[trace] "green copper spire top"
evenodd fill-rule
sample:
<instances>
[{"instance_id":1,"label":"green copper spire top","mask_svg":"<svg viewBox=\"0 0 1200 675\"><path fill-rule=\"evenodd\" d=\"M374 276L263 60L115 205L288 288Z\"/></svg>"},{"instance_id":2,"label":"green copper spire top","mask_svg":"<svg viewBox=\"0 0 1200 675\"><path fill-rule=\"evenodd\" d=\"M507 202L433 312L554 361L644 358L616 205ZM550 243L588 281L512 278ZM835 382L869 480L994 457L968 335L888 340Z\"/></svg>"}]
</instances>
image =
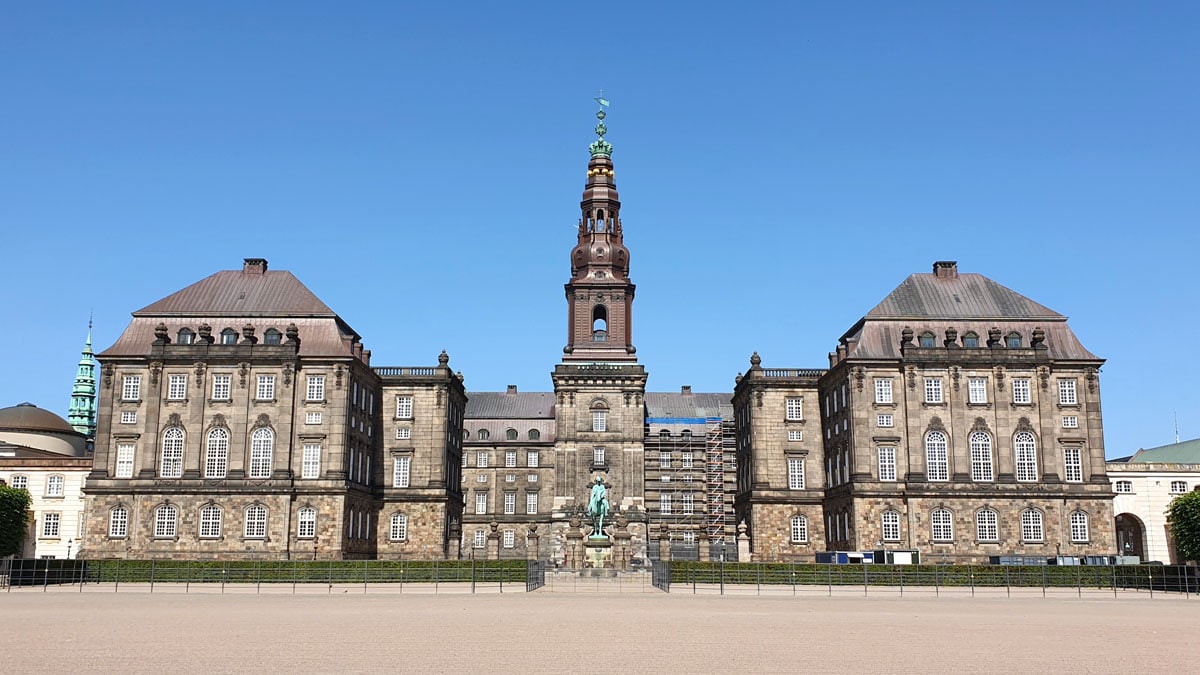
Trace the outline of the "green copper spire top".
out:
<instances>
[{"instance_id":1,"label":"green copper spire top","mask_svg":"<svg viewBox=\"0 0 1200 675\"><path fill-rule=\"evenodd\" d=\"M72 391L71 401L68 416L68 423L81 433L85 434L90 439L94 438L96 426L96 402L95 361L91 339L92 321L89 317L89 327L87 337L78 366L77 374Z\"/></svg>"},{"instance_id":2,"label":"green copper spire top","mask_svg":"<svg viewBox=\"0 0 1200 675\"><path fill-rule=\"evenodd\" d=\"M611 157L613 146L604 139L607 129L604 120L606 116L605 108L609 106L609 101L603 97L603 90L601 90L600 95L594 99L600 106L600 110L595 114L599 121L595 128L598 139L589 145L589 150L593 158L604 157Z\"/></svg>"}]
</instances>

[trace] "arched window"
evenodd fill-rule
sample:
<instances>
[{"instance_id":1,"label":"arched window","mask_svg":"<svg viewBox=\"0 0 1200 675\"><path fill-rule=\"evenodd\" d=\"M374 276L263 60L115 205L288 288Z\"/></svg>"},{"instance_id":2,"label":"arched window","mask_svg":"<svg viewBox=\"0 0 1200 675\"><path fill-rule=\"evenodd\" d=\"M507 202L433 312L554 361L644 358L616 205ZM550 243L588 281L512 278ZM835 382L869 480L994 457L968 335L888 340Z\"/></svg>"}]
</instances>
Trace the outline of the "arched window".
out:
<instances>
[{"instance_id":1,"label":"arched window","mask_svg":"<svg viewBox=\"0 0 1200 675\"><path fill-rule=\"evenodd\" d=\"M930 431L926 437L925 448L927 469L926 474L927 481L945 481L949 480L948 461L948 445L946 433L939 431Z\"/></svg>"},{"instance_id":2,"label":"arched window","mask_svg":"<svg viewBox=\"0 0 1200 675\"><path fill-rule=\"evenodd\" d=\"M231 328L226 328L220 332L221 344L226 345L233 345L237 343L238 332Z\"/></svg>"},{"instance_id":3,"label":"arched window","mask_svg":"<svg viewBox=\"0 0 1200 675\"><path fill-rule=\"evenodd\" d=\"M1070 514L1070 529L1071 541L1078 543L1088 542L1090 538L1088 515L1081 511L1076 511Z\"/></svg>"},{"instance_id":4,"label":"arched window","mask_svg":"<svg viewBox=\"0 0 1200 675\"><path fill-rule=\"evenodd\" d=\"M489 430L485 429L479 429L478 436L479 440L488 440L490 436Z\"/></svg>"},{"instance_id":5,"label":"arched window","mask_svg":"<svg viewBox=\"0 0 1200 675\"><path fill-rule=\"evenodd\" d=\"M1021 431L1014 436L1014 446L1016 466L1016 480L1026 482L1030 482L1038 480L1036 442L1033 432Z\"/></svg>"},{"instance_id":6,"label":"arched window","mask_svg":"<svg viewBox=\"0 0 1200 675\"><path fill-rule=\"evenodd\" d=\"M469 440L470 438L470 432L469 430L464 428L462 431L462 437L464 441Z\"/></svg>"},{"instance_id":7,"label":"arched window","mask_svg":"<svg viewBox=\"0 0 1200 675\"><path fill-rule=\"evenodd\" d=\"M605 306L601 305L597 305L593 308L592 317L593 325L592 323L593 340L599 342L603 342L607 340L607 310Z\"/></svg>"},{"instance_id":8,"label":"arched window","mask_svg":"<svg viewBox=\"0 0 1200 675\"><path fill-rule=\"evenodd\" d=\"M535 441L540 440L540 434L539 430L535 429L531 429L528 433L528 440Z\"/></svg>"},{"instance_id":9,"label":"arched window","mask_svg":"<svg viewBox=\"0 0 1200 675\"><path fill-rule=\"evenodd\" d=\"M110 510L109 527L109 538L125 538L128 534L129 510L123 506L117 506Z\"/></svg>"},{"instance_id":10,"label":"arched window","mask_svg":"<svg viewBox=\"0 0 1200 675\"><path fill-rule=\"evenodd\" d=\"M173 505L168 504L160 506L155 510L154 517L154 538L172 538L176 536L177 531L178 509Z\"/></svg>"},{"instance_id":11,"label":"arched window","mask_svg":"<svg viewBox=\"0 0 1200 675\"><path fill-rule=\"evenodd\" d=\"M244 536L247 538L265 538L267 529L267 511L265 507L261 505L256 504L246 508L245 515Z\"/></svg>"},{"instance_id":12,"label":"arched window","mask_svg":"<svg viewBox=\"0 0 1200 675\"><path fill-rule=\"evenodd\" d=\"M890 509L884 511L881 515L881 531L883 541L891 542L900 540L901 525L900 512Z\"/></svg>"},{"instance_id":13,"label":"arched window","mask_svg":"<svg viewBox=\"0 0 1200 675\"><path fill-rule=\"evenodd\" d=\"M953 517L950 510L943 508L933 509L930 515L931 529L931 540L937 542L948 542L953 540Z\"/></svg>"},{"instance_id":14,"label":"arched window","mask_svg":"<svg viewBox=\"0 0 1200 675\"><path fill-rule=\"evenodd\" d=\"M919 346L922 348L931 348L935 347L935 337L933 333L926 331L919 336Z\"/></svg>"},{"instance_id":15,"label":"arched window","mask_svg":"<svg viewBox=\"0 0 1200 675\"><path fill-rule=\"evenodd\" d=\"M670 434L670 431L666 429L662 429L661 431L660 429L659 435L661 439L665 439L669 438Z\"/></svg>"},{"instance_id":16,"label":"arched window","mask_svg":"<svg viewBox=\"0 0 1200 675\"><path fill-rule=\"evenodd\" d=\"M977 540L984 542L998 541L998 513L990 508L986 508L977 512L975 519Z\"/></svg>"},{"instance_id":17,"label":"arched window","mask_svg":"<svg viewBox=\"0 0 1200 675\"><path fill-rule=\"evenodd\" d=\"M969 446L971 462L971 477L973 481L994 481L994 475L992 453L992 445L990 435L984 432L973 432L969 438Z\"/></svg>"},{"instance_id":18,"label":"arched window","mask_svg":"<svg viewBox=\"0 0 1200 675\"><path fill-rule=\"evenodd\" d=\"M1010 332L1006 338L1006 346L1009 348L1022 348L1022 336L1016 332Z\"/></svg>"},{"instance_id":19,"label":"arched window","mask_svg":"<svg viewBox=\"0 0 1200 675\"><path fill-rule=\"evenodd\" d=\"M170 427L165 430L163 435L160 468L160 478L179 478L182 474L184 439L184 432L182 428L176 427Z\"/></svg>"},{"instance_id":20,"label":"arched window","mask_svg":"<svg viewBox=\"0 0 1200 675\"><path fill-rule=\"evenodd\" d=\"M229 433L225 428L217 428L211 429L207 437L204 474L205 478L214 479L225 478L227 474L229 445Z\"/></svg>"},{"instance_id":21,"label":"arched window","mask_svg":"<svg viewBox=\"0 0 1200 675\"><path fill-rule=\"evenodd\" d=\"M692 431L684 429L681 433L682 438L686 442L690 441L692 437Z\"/></svg>"},{"instance_id":22,"label":"arched window","mask_svg":"<svg viewBox=\"0 0 1200 675\"><path fill-rule=\"evenodd\" d=\"M968 349L979 348L979 336L973 332L967 332L962 336L963 347Z\"/></svg>"},{"instance_id":23,"label":"arched window","mask_svg":"<svg viewBox=\"0 0 1200 675\"><path fill-rule=\"evenodd\" d=\"M184 345L189 345L194 343L195 339L195 333L188 328L183 328L178 331L176 340L177 344Z\"/></svg>"},{"instance_id":24,"label":"arched window","mask_svg":"<svg viewBox=\"0 0 1200 675\"><path fill-rule=\"evenodd\" d=\"M199 537L205 539L212 539L219 538L222 533L222 527L223 513L222 508L214 504L209 504L202 507L200 511L199 530Z\"/></svg>"},{"instance_id":25,"label":"arched window","mask_svg":"<svg viewBox=\"0 0 1200 675\"><path fill-rule=\"evenodd\" d=\"M264 332L263 341L264 345L279 345L281 342L281 334L276 328L269 328Z\"/></svg>"},{"instance_id":26,"label":"arched window","mask_svg":"<svg viewBox=\"0 0 1200 675\"><path fill-rule=\"evenodd\" d=\"M799 515L791 517L790 529L791 543L807 543L809 539L808 530L808 525L806 517Z\"/></svg>"},{"instance_id":27,"label":"arched window","mask_svg":"<svg viewBox=\"0 0 1200 675\"><path fill-rule=\"evenodd\" d=\"M407 515L399 513L395 513L391 515L389 531L389 539L392 541L403 541L407 540L407 534L408 520Z\"/></svg>"},{"instance_id":28,"label":"arched window","mask_svg":"<svg viewBox=\"0 0 1200 675\"><path fill-rule=\"evenodd\" d=\"M511 428L506 430L505 434L506 436L506 440L512 441L518 439L518 432L514 429Z\"/></svg>"},{"instance_id":29,"label":"arched window","mask_svg":"<svg viewBox=\"0 0 1200 675\"><path fill-rule=\"evenodd\" d=\"M1043 517L1041 512L1035 509L1029 509L1022 512L1020 516L1022 539L1023 542L1040 542L1044 540L1043 525Z\"/></svg>"},{"instance_id":30,"label":"arched window","mask_svg":"<svg viewBox=\"0 0 1200 675\"><path fill-rule=\"evenodd\" d=\"M271 474L273 454L274 436L271 429L263 427L255 430L252 435L249 478L269 478Z\"/></svg>"},{"instance_id":31,"label":"arched window","mask_svg":"<svg viewBox=\"0 0 1200 675\"><path fill-rule=\"evenodd\" d=\"M315 537L316 533L316 526L317 512L315 508L309 507L303 507L298 511L297 518L297 537L303 539L311 539Z\"/></svg>"}]
</instances>

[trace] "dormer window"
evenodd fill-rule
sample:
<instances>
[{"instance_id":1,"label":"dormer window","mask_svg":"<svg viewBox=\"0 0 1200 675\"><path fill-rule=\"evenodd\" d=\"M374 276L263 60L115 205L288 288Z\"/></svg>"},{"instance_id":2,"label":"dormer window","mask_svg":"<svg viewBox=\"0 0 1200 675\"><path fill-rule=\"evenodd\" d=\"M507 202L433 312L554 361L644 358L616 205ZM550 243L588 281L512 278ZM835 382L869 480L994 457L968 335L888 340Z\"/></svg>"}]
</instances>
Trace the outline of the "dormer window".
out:
<instances>
[{"instance_id":1,"label":"dormer window","mask_svg":"<svg viewBox=\"0 0 1200 675\"><path fill-rule=\"evenodd\" d=\"M266 345L279 345L281 342L281 333L277 330L273 328L269 328L264 332L263 339L263 343Z\"/></svg>"},{"instance_id":2,"label":"dormer window","mask_svg":"<svg viewBox=\"0 0 1200 675\"><path fill-rule=\"evenodd\" d=\"M511 428L506 430L506 440L513 441L518 440L518 434L517 430Z\"/></svg>"},{"instance_id":3,"label":"dormer window","mask_svg":"<svg viewBox=\"0 0 1200 675\"><path fill-rule=\"evenodd\" d=\"M1022 348L1022 338L1020 334L1012 331L1006 338L1006 344L1008 348Z\"/></svg>"},{"instance_id":4,"label":"dormer window","mask_svg":"<svg viewBox=\"0 0 1200 675\"><path fill-rule=\"evenodd\" d=\"M231 328L227 328L221 331L221 345L235 345L237 342L238 333Z\"/></svg>"},{"instance_id":5,"label":"dormer window","mask_svg":"<svg viewBox=\"0 0 1200 675\"><path fill-rule=\"evenodd\" d=\"M182 345L189 345L194 343L195 337L195 333L187 328L183 328L178 331L177 336L176 343Z\"/></svg>"},{"instance_id":6,"label":"dormer window","mask_svg":"<svg viewBox=\"0 0 1200 675\"><path fill-rule=\"evenodd\" d=\"M922 348L933 348L935 345L935 337L933 333L929 332L925 332L920 335L919 340L919 346Z\"/></svg>"},{"instance_id":7,"label":"dormer window","mask_svg":"<svg viewBox=\"0 0 1200 675\"><path fill-rule=\"evenodd\" d=\"M979 347L979 339L978 335L972 332L965 333L962 339L964 348L973 349Z\"/></svg>"},{"instance_id":8,"label":"dormer window","mask_svg":"<svg viewBox=\"0 0 1200 675\"><path fill-rule=\"evenodd\" d=\"M485 429L480 429L478 433L478 440L488 440L490 436L489 430Z\"/></svg>"}]
</instances>

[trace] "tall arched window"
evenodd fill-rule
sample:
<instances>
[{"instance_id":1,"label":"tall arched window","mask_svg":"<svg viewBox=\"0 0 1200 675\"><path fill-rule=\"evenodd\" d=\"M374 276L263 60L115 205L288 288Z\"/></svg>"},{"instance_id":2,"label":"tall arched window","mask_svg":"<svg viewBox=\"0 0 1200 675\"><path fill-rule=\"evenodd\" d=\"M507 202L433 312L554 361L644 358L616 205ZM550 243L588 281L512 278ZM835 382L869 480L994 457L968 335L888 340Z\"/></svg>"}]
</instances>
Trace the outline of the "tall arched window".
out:
<instances>
[{"instance_id":1,"label":"tall arched window","mask_svg":"<svg viewBox=\"0 0 1200 675\"><path fill-rule=\"evenodd\" d=\"M1030 482L1038 480L1036 442L1033 432L1021 431L1014 436L1014 445L1016 468L1016 477L1018 481Z\"/></svg>"},{"instance_id":2,"label":"tall arched window","mask_svg":"<svg viewBox=\"0 0 1200 675\"><path fill-rule=\"evenodd\" d=\"M255 430L252 435L249 478L269 478L271 474L274 439L272 430L264 427Z\"/></svg>"},{"instance_id":3,"label":"tall arched window","mask_svg":"<svg viewBox=\"0 0 1200 675\"><path fill-rule=\"evenodd\" d=\"M176 536L177 531L178 509L173 505L168 504L160 506L155 510L154 517L154 538L172 538Z\"/></svg>"},{"instance_id":4,"label":"tall arched window","mask_svg":"<svg viewBox=\"0 0 1200 675\"><path fill-rule=\"evenodd\" d=\"M990 508L986 508L976 512L976 537L978 541L989 542L998 540L998 513Z\"/></svg>"},{"instance_id":5,"label":"tall arched window","mask_svg":"<svg viewBox=\"0 0 1200 675\"><path fill-rule=\"evenodd\" d=\"M1090 538L1088 515L1081 511L1076 511L1070 514L1070 531L1071 541L1077 543L1088 542Z\"/></svg>"},{"instance_id":6,"label":"tall arched window","mask_svg":"<svg viewBox=\"0 0 1200 675\"><path fill-rule=\"evenodd\" d=\"M246 508L245 515L244 536L247 538L265 538L267 527L267 511L265 507L261 505L256 504Z\"/></svg>"},{"instance_id":7,"label":"tall arched window","mask_svg":"<svg viewBox=\"0 0 1200 675\"><path fill-rule=\"evenodd\" d=\"M936 542L948 542L953 540L953 518L950 510L943 508L939 508L932 511L930 515L931 529L931 539Z\"/></svg>"},{"instance_id":8,"label":"tall arched window","mask_svg":"<svg viewBox=\"0 0 1200 675\"><path fill-rule=\"evenodd\" d=\"M217 428L211 429L207 437L204 478L214 479L225 478L227 474L229 445L229 433L225 428Z\"/></svg>"},{"instance_id":9,"label":"tall arched window","mask_svg":"<svg viewBox=\"0 0 1200 675\"><path fill-rule=\"evenodd\" d=\"M195 333L188 328L183 328L178 331L176 342L181 345L189 345L194 343L195 337Z\"/></svg>"},{"instance_id":10,"label":"tall arched window","mask_svg":"<svg viewBox=\"0 0 1200 675\"><path fill-rule=\"evenodd\" d=\"M791 543L807 543L809 539L808 530L808 526L806 517L799 515L791 517L790 529L791 539Z\"/></svg>"},{"instance_id":11,"label":"tall arched window","mask_svg":"<svg viewBox=\"0 0 1200 675\"><path fill-rule=\"evenodd\" d=\"M222 527L223 513L221 507L214 504L209 504L202 507L200 511L199 532L199 538L212 539L219 538L222 533Z\"/></svg>"},{"instance_id":12,"label":"tall arched window","mask_svg":"<svg viewBox=\"0 0 1200 675\"><path fill-rule=\"evenodd\" d=\"M948 443L946 433L939 431L932 431L927 434L925 443L926 461L927 466L926 477L928 481L945 481L949 480L948 459Z\"/></svg>"},{"instance_id":13,"label":"tall arched window","mask_svg":"<svg viewBox=\"0 0 1200 675\"><path fill-rule=\"evenodd\" d=\"M316 509L311 507L303 507L298 511L297 526L297 537L303 539L310 539L315 538L317 513Z\"/></svg>"},{"instance_id":14,"label":"tall arched window","mask_svg":"<svg viewBox=\"0 0 1200 675\"><path fill-rule=\"evenodd\" d=\"M593 336L593 340L599 342L603 342L607 340L607 310L605 306L601 305L597 305L593 308L592 317L593 323L592 328Z\"/></svg>"},{"instance_id":15,"label":"tall arched window","mask_svg":"<svg viewBox=\"0 0 1200 675\"><path fill-rule=\"evenodd\" d=\"M264 345L277 345L281 343L281 334L276 328L269 328L264 332L263 341Z\"/></svg>"},{"instance_id":16,"label":"tall arched window","mask_svg":"<svg viewBox=\"0 0 1200 675\"><path fill-rule=\"evenodd\" d=\"M900 512L890 509L884 511L881 516L881 531L883 541L891 542L900 540L901 526Z\"/></svg>"},{"instance_id":17,"label":"tall arched window","mask_svg":"<svg viewBox=\"0 0 1200 675\"><path fill-rule=\"evenodd\" d=\"M1043 517L1041 512L1035 509L1029 509L1022 512L1020 516L1022 539L1025 542L1040 542L1044 540L1043 523Z\"/></svg>"},{"instance_id":18,"label":"tall arched window","mask_svg":"<svg viewBox=\"0 0 1200 675\"><path fill-rule=\"evenodd\" d=\"M109 529L109 538L125 538L128 533L129 510L123 506L117 506L110 510Z\"/></svg>"},{"instance_id":19,"label":"tall arched window","mask_svg":"<svg viewBox=\"0 0 1200 675\"><path fill-rule=\"evenodd\" d=\"M407 540L407 535L408 519L406 514L396 513L390 517L389 538L392 541L403 541Z\"/></svg>"},{"instance_id":20,"label":"tall arched window","mask_svg":"<svg viewBox=\"0 0 1200 675\"><path fill-rule=\"evenodd\" d=\"M170 427L165 430L163 435L160 468L160 478L178 478L182 476L184 440L184 432L182 428L176 427Z\"/></svg>"},{"instance_id":21,"label":"tall arched window","mask_svg":"<svg viewBox=\"0 0 1200 675\"><path fill-rule=\"evenodd\" d=\"M971 476L973 481L994 481L994 476L992 453L992 445L990 435L984 432L973 432L969 438L969 445L971 461Z\"/></svg>"}]
</instances>

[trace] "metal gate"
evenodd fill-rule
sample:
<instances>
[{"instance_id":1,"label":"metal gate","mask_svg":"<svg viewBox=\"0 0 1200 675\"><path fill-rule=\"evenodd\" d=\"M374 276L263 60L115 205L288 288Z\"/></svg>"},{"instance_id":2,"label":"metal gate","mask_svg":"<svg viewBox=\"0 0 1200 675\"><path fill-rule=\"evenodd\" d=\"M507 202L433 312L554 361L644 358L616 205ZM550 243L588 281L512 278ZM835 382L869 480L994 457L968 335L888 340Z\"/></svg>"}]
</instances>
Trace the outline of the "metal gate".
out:
<instances>
[{"instance_id":1,"label":"metal gate","mask_svg":"<svg viewBox=\"0 0 1200 675\"><path fill-rule=\"evenodd\" d=\"M527 568L526 589L528 593L544 586L547 565L546 561L527 561Z\"/></svg>"},{"instance_id":2,"label":"metal gate","mask_svg":"<svg viewBox=\"0 0 1200 675\"><path fill-rule=\"evenodd\" d=\"M658 561L652 562L651 577L652 585L657 588L665 592L670 592L670 562Z\"/></svg>"}]
</instances>

